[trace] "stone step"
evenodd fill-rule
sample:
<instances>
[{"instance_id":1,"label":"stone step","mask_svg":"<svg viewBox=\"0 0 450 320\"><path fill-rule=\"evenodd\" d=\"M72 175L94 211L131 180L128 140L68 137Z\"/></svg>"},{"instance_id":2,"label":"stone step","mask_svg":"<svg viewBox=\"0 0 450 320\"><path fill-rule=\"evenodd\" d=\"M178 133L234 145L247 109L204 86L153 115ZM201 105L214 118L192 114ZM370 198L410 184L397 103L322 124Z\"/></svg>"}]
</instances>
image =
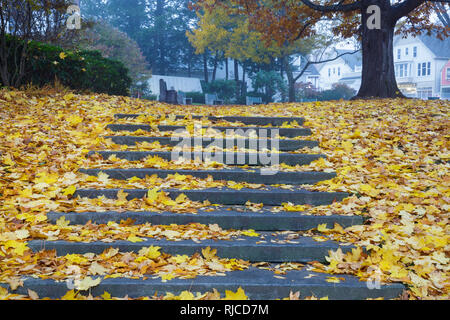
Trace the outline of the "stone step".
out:
<instances>
[{"instance_id":1,"label":"stone step","mask_svg":"<svg viewBox=\"0 0 450 320\"><path fill-rule=\"evenodd\" d=\"M373 288L356 277L347 275L334 275L309 271L305 269L289 271L282 275L276 275L272 271L251 267L247 270L227 272L225 276L201 276L191 279L185 279L175 278L169 281L163 281L159 278L138 279L120 278L110 278L102 279L99 285L90 289L89 292L94 296L100 296L106 291L114 297L126 297L135 298L147 296L151 297L156 294L163 295L168 292L178 295L183 291L188 290L194 293L199 292L203 293L212 292L215 288L224 298L226 289L235 292L240 287L244 289L246 295L253 300L273 300L289 297L290 292L300 292L300 298L311 296L343 300L361 300L369 298L378 298L393 299L399 297L405 289L404 285L395 283L382 285L378 288ZM67 282L59 282L49 279L44 280L40 279L25 278L23 287L19 287L14 293L21 294L28 294L28 289L35 291L41 298L46 297L54 299L62 297L69 290ZM339 284L327 282L328 277L335 277L344 278ZM9 284L0 284L4 288L9 288ZM85 296L88 292L82 292Z\"/></svg>"},{"instance_id":2,"label":"stone step","mask_svg":"<svg viewBox=\"0 0 450 320\"><path fill-rule=\"evenodd\" d=\"M87 243L81 242L34 240L28 242L28 246L32 251L37 252L44 250L56 250L57 255L78 254L92 253L99 254L112 247L118 249L122 252L136 252L145 247L156 246L161 247L161 251L173 255L192 255L195 253L201 253L201 250L207 247L217 250L217 256L223 258L234 258L254 262L300 262L319 261L325 263L325 258L328 254L330 250L334 251L340 248L344 252L352 251L353 246L345 246L331 240L323 241L319 242L310 237L304 237L300 236L294 239L290 239L285 235L274 235L270 232L263 232L257 237L253 237L243 236L229 240L217 240L209 239L196 241L188 240L170 241L166 239L144 238L146 240L139 242L133 242L120 240L108 243L100 241Z\"/></svg>"},{"instance_id":3,"label":"stone step","mask_svg":"<svg viewBox=\"0 0 450 320\"><path fill-rule=\"evenodd\" d=\"M266 147L271 150L274 148L281 151L294 151L303 148L312 148L320 146L317 141L309 140L291 140L283 139L279 140L274 144L272 144L273 140L269 139L265 140L259 139L223 139L223 147L232 146L241 146L246 149L257 149L261 150ZM182 141L194 147L194 138L182 138L160 137L132 136L105 136L104 139L110 139L115 143L121 145L135 146L138 143L146 142L151 143L158 141L162 146L176 146ZM212 144L211 140L202 139L202 147L207 147Z\"/></svg>"},{"instance_id":4,"label":"stone step","mask_svg":"<svg viewBox=\"0 0 450 320\"><path fill-rule=\"evenodd\" d=\"M167 189L160 189L165 192L173 199L177 198L181 194L185 194L191 201L203 201L207 200L212 204L235 205L244 205L249 201L253 203L259 203L270 206L278 206L288 202L295 204L323 205L330 204L336 201L340 201L349 196L349 193L339 192L315 192L294 188L293 190L270 187L266 187L263 189L253 189L243 188L238 190L227 188L218 189L214 188L195 190ZM74 194L74 197L81 196L79 197L97 198L103 196L110 199L116 199L120 189L77 189ZM143 198L147 195L148 189L123 189L128 195L127 200Z\"/></svg>"},{"instance_id":5,"label":"stone step","mask_svg":"<svg viewBox=\"0 0 450 320\"><path fill-rule=\"evenodd\" d=\"M289 122L296 121L299 125L303 125L304 121L304 118L298 117L274 117L252 116L219 116L221 117L214 116L192 115L192 119L198 120L201 119L206 118L211 121L218 121L239 122L248 125L252 125L263 126L267 125L280 126L286 122L291 123ZM116 114L115 117L119 119L133 119L145 114ZM186 118L186 115L175 115L177 120Z\"/></svg>"},{"instance_id":6,"label":"stone step","mask_svg":"<svg viewBox=\"0 0 450 320\"><path fill-rule=\"evenodd\" d=\"M279 136L284 137L292 138L300 136L308 136L312 134L311 130L308 128L283 128L273 127L269 128L253 127L232 127L212 126L212 128L221 132L225 132L228 130L236 130L240 129L244 131L244 134L250 130L255 130L258 135L259 136L263 137L263 132L268 133L264 136L271 139L272 130L274 129L279 130ZM140 124L110 124L106 127L114 132L125 131L133 132L138 130L149 131L149 132L154 131L150 125ZM159 125L158 127L159 131L165 131L186 130L186 127L181 125ZM207 127L203 127L206 129Z\"/></svg>"},{"instance_id":7,"label":"stone step","mask_svg":"<svg viewBox=\"0 0 450 320\"><path fill-rule=\"evenodd\" d=\"M287 184L291 185L314 184L320 181L332 179L336 176L336 173L322 172L277 172L271 175L264 175L259 168L251 171L238 168L234 169L190 170L177 169L171 170L143 168L131 169L80 169L79 172L91 175L96 176L101 172L108 174L109 178L124 180L129 179L133 177L144 178L148 176L156 175L161 178L164 178L171 174L189 175L197 178L206 179L209 175L215 180L222 180L240 182L245 182L259 184Z\"/></svg>"},{"instance_id":8,"label":"stone step","mask_svg":"<svg viewBox=\"0 0 450 320\"><path fill-rule=\"evenodd\" d=\"M169 161L176 161L182 158L189 160L199 159L202 162L206 162L207 159L228 165L252 165L256 166L275 165L283 163L292 166L309 164L312 162L321 158L326 158L326 156L321 154L304 154L300 153L296 154L292 153L263 153L231 152L220 152L214 153L200 152L181 152L159 151L90 151L87 156L91 156L97 153L101 155L105 159L107 159L114 154L117 158L124 159L131 161L138 161L150 156L156 156Z\"/></svg>"},{"instance_id":9,"label":"stone step","mask_svg":"<svg viewBox=\"0 0 450 320\"><path fill-rule=\"evenodd\" d=\"M345 228L354 225L361 225L364 221L363 217L359 216L342 216L338 215L324 216L307 215L301 212L289 212L285 211L273 213L269 210L265 209L255 212L248 210L239 212L237 207L226 207L210 211L200 210L196 213L151 212L147 211L135 212L116 212L112 211L104 212L85 212L81 213L75 212L48 212L47 217L49 222L54 223L63 216L72 224L84 225L90 221L97 224L106 224L111 221L119 223L122 220L130 219L135 220L135 224L141 224L150 223L153 225L167 225L174 224L183 225L191 223L198 223L207 225L212 224L217 224L223 229L251 229L259 231L281 231L285 230L298 231L305 231L316 227L320 224L326 224L328 228L332 229L335 222Z\"/></svg>"}]
</instances>

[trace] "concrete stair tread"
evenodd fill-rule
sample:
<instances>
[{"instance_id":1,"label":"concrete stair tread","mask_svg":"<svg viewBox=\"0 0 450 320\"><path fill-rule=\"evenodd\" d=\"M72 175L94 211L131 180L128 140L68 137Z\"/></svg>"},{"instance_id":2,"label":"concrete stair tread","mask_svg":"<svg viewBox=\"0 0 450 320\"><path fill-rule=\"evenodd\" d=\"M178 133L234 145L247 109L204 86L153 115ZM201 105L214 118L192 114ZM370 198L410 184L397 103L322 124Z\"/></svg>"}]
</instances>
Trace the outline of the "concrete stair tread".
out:
<instances>
[{"instance_id":1,"label":"concrete stair tread","mask_svg":"<svg viewBox=\"0 0 450 320\"><path fill-rule=\"evenodd\" d=\"M206 118L211 121L217 121L240 122L245 124L260 125L281 125L285 122L289 122L296 121L301 126L304 122L304 118L300 117L278 117L256 116L211 116L195 115L191 115L192 119L197 120L204 118ZM133 119L146 114L116 114L114 118L123 119ZM187 116L183 115L176 115L175 119L183 119Z\"/></svg>"},{"instance_id":2,"label":"concrete stair tread","mask_svg":"<svg viewBox=\"0 0 450 320\"><path fill-rule=\"evenodd\" d=\"M312 171L298 172L286 172L280 171L270 175L265 175L261 169L244 169L240 168L226 169L192 170L175 169L169 170L162 169L144 168L110 169L103 169L99 168L91 169L86 169L82 168L78 172L96 176L101 172L108 174L109 178L124 180L129 179L133 177L144 178L155 174L159 177L164 178L171 174L189 175L195 177L205 179L210 176L215 180L221 180L252 183L259 184L287 184L291 185L314 184L320 181L332 179L337 176L335 172L316 172Z\"/></svg>"},{"instance_id":3,"label":"concrete stair tread","mask_svg":"<svg viewBox=\"0 0 450 320\"><path fill-rule=\"evenodd\" d=\"M58 240L54 241L38 240L33 240L28 243L28 247L34 251L37 252L43 249L50 250L56 250L57 255L94 253L99 254L112 247L118 249L122 252L136 252L144 247L157 246L161 247L161 251L172 255L183 254L191 255L197 252L200 254L202 249L209 247L212 249L217 249L217 256L223 258L234 258L254 262L299 262L318 261L325 262L325 257L330 249L334 251L340 248L344 252L350 251L354 247L351 245L344 245L331 240L321 241L316 241L311 237L301 236L292 232L286 233L282 233L274 235L273 232L258 232L259 236L255 237L241 236L227 240L220 240L208 239L195 241L190 239L173 241L165 238L160 239L154 238L143 238L145 241L135 242L120 240L112 242L104 242L100 241L90 242L73 242Z\"/></svg>"},{"instance_id":4,"label":"concrete stair tread","mask_svg":"<svg viewBox=\"0 0 450 320\"><path fill-rule=\"evenodd\" d=\"M217 224L224 229L253 229L258 231L263 230L279 231L288 230L295 231L308 230L316 227L320 224L326 224L328 228L333 228L335 222L344 227L361 224L365 221L362 216L340 216L336 215L324 216L309 215L299 212L288 212L284 211L275 213L268 210L261 210L256 212L250 211L238 211L233 207L228 208L219 208L212 211L200 210L196 213L150 212L152 211L118 212L113 211L99 212L85 212L81 213L75 212L48 212L47 217L50 222L54 223L63 216L73 224L85 224L90 221L99 224L107 224L110 220L118 223L122 220L130 219L135 220L135 224L139 224L150 223L154 225L186 224L190 223L213 224Z\"/></svg>"},{"instance_id":5,"label":"concrete stair tread","mask_svg":"<svg viewBox=\"0 0 450 320\"><path fill-rule=\"evenodd\" d=\"M120 136L105 136L104 139L111 139L115 144L133 146L137 143L147 142L152 143L157 141L162 145L177 146L180 142L182 138L174 139L171 137L162 137L140 136L131 136L124 135ZM276 142L280 151L294 151L303 148L311 148L318 147L319 145L318 141L310 140L302 140L280 139ZM223 139L223 145L244 145L245 148L255 145L263 146L271 149L274 141L271 139ZM212 140L203 139L202 142L202 146L206 147L212 144ZM193 138L183 138L184 141L190 141L191 146L195 144Z\"/></svg>"},{"instance_id":6,"label":"concrete stair tread","mask_svg":"<svg viewBox=\"0 0 450 320\"><path fill-rule=\"evenodd\" d=\"M289 202L296 204L306 204L315 205L330 204L335 201L339 201L349 196L349 193L337 192L316 192L294 187L292 190L266 186L265 190L244 188L238 190L227 188L213 188L194 190L170 189L161 189L173 199L184 193L191 201L203 201L207 200L214 204L235 205L244 205L249 201L255 203L262 203L265 205L272 205L277 206ZM131 199L144 198L149 190L146 189L77 189L74 194L74 197L81 196L79 197L97 198L103 196L110 199L117 199L117 193L122 190L128 194L127 199Z\"/></svg>"},{"instance_id":7,"label":"concrete stair tread","mask_svg":"<svg viewBox=\"0 0 450 320\"><path fill-rule=\"evenodd\" d=\"M228 127L220 126L213 126L209 127L204 127L205 129L210 128L223 132L225 132L228 130L236 130L240 129L245 131L254 130L258 133L261 128L268 131L267 139L271 133L273 129L279 130L278 135L291 138L301 136L308 136L312 134L312 131L308 128L291 128L269 127L242 127L232 126ZM154 131L152 126L143 124L110 124L106 127L113 131L129 131L131 132L139 130L148 131ZM186 130L186 126L180 125L158 125L158 131L167 131Z\"/></svg>"},{"instance_id":8,"label":"concrete stair tread","mask_svg":"<svg viewBox=\"0 0 450 320\"><path fill-rule=\"evenodd\" d=\"M99 285L90 289L93 296L101 296L105 291L116 297L123 297L127 295L131 298L136 298L146 296L153 296L156 292L160 295L169 292L179 295L184 290L205 293L217 289L223 298L226 289L235 291L241 286L249 298L255 300L273 300L288 297L290 292L300 291L300 297L304 298L308 296L322 297L326 296L330 299L340 299L351 300L383 297L389 300L397 297L406 289L404 285L395 283L383 285L378 289L369 289L366 283L353 276L322 273L311 271L306 269L289 271L282 275L278 275L271 271L251 267L246 270L227 272L225 276L200 276L190 279L175 278L164 282L158 277L149 275L148 279L112 278L102 278ZM69 290L66 282L59 282L49 279L41 279L25 278L23 287L19 287L14 293L27 294L27 289L33 290L41 297L58 298L64 295ZM328 277L344 278L339 284L327 282ZM8 284L0 284L4 287L8 287Z\"/></svg>"},{"instance_id":9,"label":"concrete stair tread","mask_svg":"<svg viewBox=\"0 0 450 320\"><path fill-rule=\"evenodd\" d=\"M150 156L152 157L156 156L169 161L177 161L183 158L189 160L193 160L198 159L202 161L208 158L213 161L230 165L263 165L283 163L289 165L305 165L321 158L326 158L326 156L321 154L288 153L254 152L249 153L245 152L213 152L209 153L203 152L191 152L151 151L131 151L108 150L104 151L90 151L87 156L89 157L98 154L107 160L110 156L114 155L118 158L133 161L138 161Z\"/></svg>"}]
</instances>

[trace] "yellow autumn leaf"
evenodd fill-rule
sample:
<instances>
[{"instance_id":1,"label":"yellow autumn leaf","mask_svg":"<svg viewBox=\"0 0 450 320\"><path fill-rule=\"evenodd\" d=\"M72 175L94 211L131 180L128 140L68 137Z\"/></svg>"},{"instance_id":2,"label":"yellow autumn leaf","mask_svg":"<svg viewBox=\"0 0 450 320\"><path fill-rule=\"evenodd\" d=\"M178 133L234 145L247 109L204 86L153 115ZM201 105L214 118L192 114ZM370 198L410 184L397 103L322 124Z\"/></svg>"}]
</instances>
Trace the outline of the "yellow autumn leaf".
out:
<instances>
[{"instance_id":1,"label":"yellow autumn leaf","mask_svg":"<svg viewBox=\"0 0 450 320\"><path fill-rule=\"evenodd\" d=\"M353 149L353 145L351 141L347 140L346 140L341 144L343 149L348 153Z\"/></svg>"},{"instance_id":2,"label":"yellow autumn leaf","mask_svg":"<svg viewBox=\"0 0 450 320\"><path fill-rule=\"evenodd\" d=\"M80 280L75 280L74 283L75 289L80 290L87 290L100 284L101 280L101 278L99 277L95 279L94 279L90 277L85 277L84 279Z\"/></svg>"},{"instance_id":3,"label":"yellow autumn leaf","mask_svg":"<svg viewBox=\"0 0 450 320\"><path fill-rule=\"evenodd\" d=\"M63 194L66 196L67 196L71 195L70 196L74 194L76 190L76 187L73 185L68 187L63 190Z\"/></svg>"},{"instance_id":4,"label":"yellow autumn leaf","mask_svg":"<svg viewBox=\"0 0 450 320\"><path fill-rule=\"evenodd\" d=\"M327 228L327 224L325 223L323 224L319 224L317 228L318 231L324 233L328 232L329 231L331 230Z\"/></svg>"},{"instance_id":5,"label":"yellow autumn leaf","mask_svg":"<svg viewBox=\"0 0 450 320\"><path fill-rule=\"evenodd\" d=\"M129 235L127 239L127 241L134 242L132 243L141 242L145 240L141 238L134 235Z\"/></svg>"},{"instance_id":6,"label":"yellow autumn leaf","mask_svg":"<svg viewBox=\"0 0 450 320\"><path fill-rule=\"evenodd\" d=\"M211 260L215 258L216 257L217 249L212 249L209 247L208 247L201 250L203 257L207 260Z\"/></svg>"},{"instance_id":7,"label":"yellow autumn leaf","mask_svg":"<svg viewBox=\"0 0 450 320\"><path fill-rule=\"evenodd\" d=\"M239 287L236 292L235 292L228 290L225 291L225 298L222 300L248 300L248 298L245 293L243 289L240 287Z\"/></svg>"},{"instance_id":8,"label":"yellow autumn leaf","mask_svg":"<svg viewBox=\"0 0 450 320\"><path fill-rule=\"evenodd\" d=\"M326 282L335 283L340 283L341 281L339 278L335 277L327 277L326 280Z\"/></svg>"},{"instance_id":9,"label":"yellow autumn leaf","mask_svg":"<svg viewBox=\"0 0 450 320\"><path fill-rule=\"evenodd\" d=\"M63 60L68 56L63 52L62 51L59 55L59 58Z\"/></svg>"},{"instance_id":10,"label":"yellow autumn leaf","mask_svg":"<svg viewBox=\"0 0 450 320\"><path fill-rule=\"evenodd\" d=\"M241 231L241 234L246 236L253 237L259 237L259 234L255 232L255 230L250 229L248 230Z\"/></svg>"},{"instance_id":11,"label":"yellow autumn leaf","mask_svg":"<svg viewBox=\"0 0 450 320\"><path fill-rule=\"evenodd\" d=\"M159 193L159 189L158 188L148 189L147 195L145 199L146 202L150 204L153 204L156 200L158 197Z\"/></svg>"},{"instance_id":12,"label":"yellow autumn leaf","mask_svg":"<svg viewBox=\"0 0 450 320\"><path fill-rule=\"evenodd\" d=\"M139 251L139 256L144 256L151 259L155 259L161 256L161 252L158 251L162 248L158 246L152 246L143 248Z\"/></svg>"},{"instance_id":13,"label":"yellow autumn leaf","mask_svg":"<svg viewBox=\"0 0 450 320\"><path fill-rule=\"evenodd\" d=\"M180 295L177 297L181 300L194 300L194 296L191 292L187 291L182 291Z\"/></svg>"},{"instance_id":14,"label":"yellow autumn leaf","mask_svg":"<svg viewBox=\"0 0 450 320\"><path fill-rule=\"evenodd\" d=\"M13 248L13 252L18 255L21 256L23 256L24 252L30 249L27 246L27 242L22 242L14 240L9 240L4 243L4 246L6 249Z\"/></svg>"}]
</instances>

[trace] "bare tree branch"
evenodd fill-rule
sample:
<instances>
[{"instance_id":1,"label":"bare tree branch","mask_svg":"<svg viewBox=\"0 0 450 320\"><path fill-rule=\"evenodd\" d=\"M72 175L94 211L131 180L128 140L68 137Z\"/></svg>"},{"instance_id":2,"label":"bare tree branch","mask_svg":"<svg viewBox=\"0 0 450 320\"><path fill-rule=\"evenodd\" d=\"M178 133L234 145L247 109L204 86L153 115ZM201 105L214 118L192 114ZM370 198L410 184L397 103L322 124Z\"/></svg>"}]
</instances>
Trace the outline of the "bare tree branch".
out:
<instances>
[{"instance_id":1,"label":"bare tree branch","mask_svg":"<svg viewBox=\"0 0 450 320\"><path fill-rule=\"evenodd\" d=\"M317 4L309 0L301 0L301 2L305 4L307 6L315 10L322 12L347 12L357 10L362 8L362 3L359 1L353 3L347 4L342 4L342 0L338 3L333 5L323 5Z\"/></svg>"},{"instance_id":2,"label":"bare tree branch","mask_svg":"<svg viewBox=\"0 0 450 320\"><path fill-rule=\"evenodd\" d=\"M307 61L307 62L304 67L301 71L294 79L295 82L305 73L307 69L310 65L319 64L330 62L334 61L341 57L345 55L352 55L362 50L360 49L350 52L346 52L341 54L338 54L336 57L324 60L314 61Z\"/></svg>"}]
</instances>

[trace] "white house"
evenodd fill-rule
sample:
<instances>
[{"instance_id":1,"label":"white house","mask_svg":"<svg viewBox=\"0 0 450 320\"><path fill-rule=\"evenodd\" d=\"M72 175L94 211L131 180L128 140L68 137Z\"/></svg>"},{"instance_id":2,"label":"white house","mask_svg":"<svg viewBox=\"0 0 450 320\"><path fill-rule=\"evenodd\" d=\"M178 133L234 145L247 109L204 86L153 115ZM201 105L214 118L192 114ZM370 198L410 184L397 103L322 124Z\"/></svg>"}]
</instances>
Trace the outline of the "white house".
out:
<instances>
[{"instance_id":1,"label":"white house","mask_svg":"<svg viewBox=\"0 0 450 320\"><path fill-rule=\"evenodd\" d=\"M320 74L319 85L320 89L325 90L331 89L334 84L339 82L344 83L355 90L359 89L361 82L362 59L361 52L350 54L346 54L333 61L328 62L318 65ZM343 50L341 49L330 55L330 58L348 52L352 52L355 50Z\"/></svg>"},{"instance_id":2,"label":"white house","mask_svg":"<svg viewBox=\"0 0 450 320\"><path fill-rule=\"evenodd\" d=\"M396 36L393 43L395 71L396 78L398 86L404 95L415 98L426 99L430 97L441 97L441 92L447 92L447 88L441 89L443 78L442 73L444 67L450 58L450 39L440 40L435 35L423 35L415 37L411 36L404 38L400 36ZM360 52L355 54L343 56L337 60L320 65L320 88L324 90L331 88L334 83L344 83L356 90L359 89L361 82L362 61ZM344 51L337 51L340 53L346 52Z\"/></svg>"},{"instance_id":3,"label":"white house","mask_svg":"<svg viewBox=\"0 0 450 320\"><path fill-rule=\"evenodd\" d=\"M317 91L319 88L319 84L320 74L315 64L310 64L303 74L297 81L297 82L311 84L312 88L316 89ZM306 63L302 57L303 56L298 56L293 62L293 66L294 70L293 74L294 78L298 76L299 74L303 69ZM286 80L287 82L287 78L285 76Z\"/></svg>"},{"instance_id":4,"label":"white house","mask_svg":"<svg viewBox=\"0 0 450 320\"><path fill-rule=\"evenodd\" d=\"M406 96L424 99L431 97L440 97L441 87L441 79L442 71L444 66L450 58L450 39L440 40L434 35L429 36L421 35L423 36L403 38L399 36L395 37L394 42L394 60L396 77L399 88Z\"/></svg>"}]
</instances>

